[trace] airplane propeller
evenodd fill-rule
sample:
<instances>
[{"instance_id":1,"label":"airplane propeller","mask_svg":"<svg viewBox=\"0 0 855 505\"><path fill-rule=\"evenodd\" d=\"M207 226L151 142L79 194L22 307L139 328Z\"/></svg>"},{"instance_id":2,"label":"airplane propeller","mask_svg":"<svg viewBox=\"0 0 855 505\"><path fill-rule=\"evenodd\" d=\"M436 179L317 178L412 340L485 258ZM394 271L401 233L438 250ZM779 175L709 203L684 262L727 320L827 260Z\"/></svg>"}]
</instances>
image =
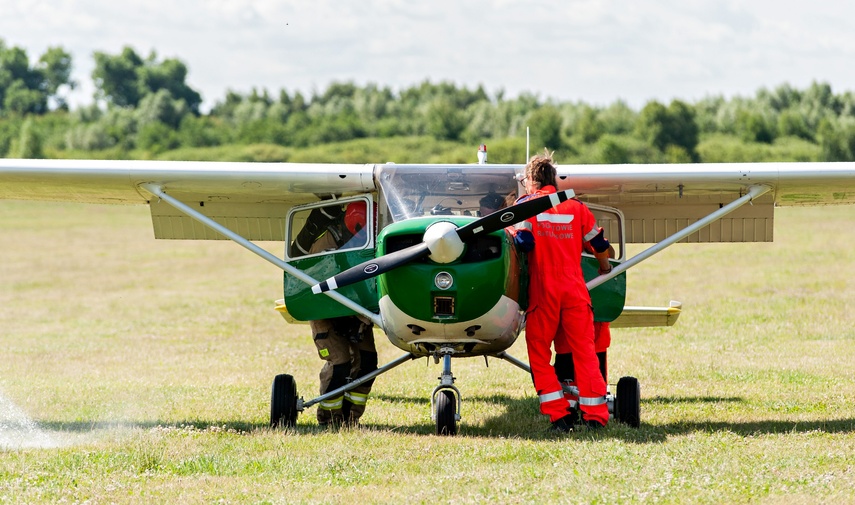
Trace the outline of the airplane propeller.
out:
<instances>
[{"instance_id":1,"label":"airplane propeller","mask_svg":"<svg viewBox=\"0 0 855 505\"><path fill-rule=\"evenodd\" d=\"M465 243L477 235L490 233L526 220L575 196L574 190L570 189L531 199L497 211L460 227L456 227L453 223L446 221L439 221L430 225L426 230L421 243L376 258L350 268L326 280L312 286L312 291L316 294L336 289L371 278L426 256L438 263L451 263L461 256L465 248Z\"/></svg>"}]
</instances>

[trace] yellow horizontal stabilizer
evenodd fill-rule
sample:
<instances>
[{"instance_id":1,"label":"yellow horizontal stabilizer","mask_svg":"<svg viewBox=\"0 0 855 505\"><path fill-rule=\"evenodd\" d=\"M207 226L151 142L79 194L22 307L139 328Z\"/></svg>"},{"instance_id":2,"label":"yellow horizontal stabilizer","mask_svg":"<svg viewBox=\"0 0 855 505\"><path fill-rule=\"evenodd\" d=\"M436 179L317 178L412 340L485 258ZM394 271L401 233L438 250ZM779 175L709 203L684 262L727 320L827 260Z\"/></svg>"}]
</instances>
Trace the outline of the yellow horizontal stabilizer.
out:
<instances>
[{"instance_id":1,"label":"yellow horizontal stabilizer","mask_svg":"<svg viewBox=\"0 0 855 505\"><path fill-rule=\"evenodd\" d=\"M674 325L680 314L682 306L681 302L675 301L671 301L669 307L644 307L626 306L618 317L610 323L610 328L658 327L659 326L670 326Z\"/></svg>"},{"instance_id":2,"label":"yellow horizontal stabilizer","mask_svg":"<svg viewBox=\"0 0 855 505\"><path fill-rule=\"evenodd\" d=\"M275 309L288 323L293 324L306 324L309 322L295 319L290 313L286 307L284 299L280 299L275 302L276 304Z\"/></svg>"}]
</instances>

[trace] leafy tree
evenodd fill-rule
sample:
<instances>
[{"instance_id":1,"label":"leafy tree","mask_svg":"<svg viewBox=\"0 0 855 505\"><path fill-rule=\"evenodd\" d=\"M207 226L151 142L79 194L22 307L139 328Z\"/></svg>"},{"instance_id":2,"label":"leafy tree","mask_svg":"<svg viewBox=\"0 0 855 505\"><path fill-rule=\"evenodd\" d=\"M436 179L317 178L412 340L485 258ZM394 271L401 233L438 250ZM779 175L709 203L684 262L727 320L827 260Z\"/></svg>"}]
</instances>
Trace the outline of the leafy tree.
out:
<instances>
[{"instance_id":1,"label":"leafy tree","mask_svg":"<svg viewBox=\"0 0 855 505\"><path fill-rule=\"evenodd\" d=\"M495 127L497 123L496 113L497 109L494 105L485 101L476 103L472 106L469 112L470 114L468 123L463 135L464 140L471 144L480 144L489 139L494 138L495 134Z\"/></svg>"},{"instance_id":2,"label":"leafy tree","mask_svg":"<svg viewBox=\"0 0 855 505\"><path fill-rule=\"evenodd\" d=\"M173 129L177 128L183 118L190 112L186 103L183 99L174 99L169 91L165 89L161 89L156 92L148 94L141 100L139 105L135 112L136 117L140 128L152 122L159 122Z\"/></svg>"},{"instance_id":3,"label":"leafy tree","mask_svg":"<svg viewBox=\"0 0 855 505\"><path fill-rule=\"evenodd\" d=\"M47 107L47 97L44 93L28 88L23 80L14 80L6 89L2 107L6 110L20 114L24 114L31 113L40 114L45 112Z\"/></svg>"},{"instance_id":4,"label":"leafy tree","mask_svg":"<svg viewBox=\"0 0 855 505\"><path fill-rule=\"evenodd\" d=\"M638 113L634 111L622 100L619 100L598 113L596 117L602 126L603 131L610 134L619 135L628 134L632 132Z\"/></svg>"},{"instance_id":5,"label":"leafy tree","mask_svg":"<svg viewBox=\"0 0 855 505\"><path fill-rule=\"evenodd\" d=\"M794 136L809 140L813 140L813 134L806 121L804 116L794 109L785 109L778 115L777 126L778 135L782 136Z\"/></svg>"},{"instance_id":6,"label":"leafy tree","mask_svg":"<svg viewBox=\"0 0 855 505\"><path fill-rule=\"evenodd\" d=\"M440 97L431 102L428 107L426 116L427 132L437 140L458 140L466 126L465 119L458 108L452 101L446 98Z\"/></svg>"},{"instance_id":7,"label":"leafy tree","mask_svg":"<svg viewBox=\"0 0 855 505\"><path fill-rule=\"evenodd\" d=\"M176 59L167 59L159 63L156 62L156 57L153 52L143 66L138 69L138 79L144 94L155 93L165 89L174 99L183 100L193 113L198 114L200 105L202 101L201 95L186 84L187 70L185 64Z\"/></svg>"},{"instance_id":8,"label":"leafy tree","mask_svg":"<svg viewBox=\"0 0 855 505\"><path fill-rule=\"evenodd\" d=\"M106 149L112 147L116 144L116 139L112 137L108 134L107 127L102 123L98 122L88 124L84 123L78 124L66 132L65 137L65 144L68 149L76 149L89 151Z\"/></svg>"},{"instance_id":9,"label":"leafy tree","mask_svg":"<svg viewBox=\"0 0 855 505\"><path fill-rule=\"evenodd\" d=\"M673 100L668 108L669 128L670 131L668 144L682 148L689 155L691 159L696 161L695 149L699 141L699 130L695 118L694 110L687 104L678 100Z\"/></svg>"},{"instance_id":10,"label":"leafy tree","mask_svg":"<svg viewBox=\"0 0 855 505\"><path fill-rule=\"evenodd\" d=\"M76 82L71 79L72 65L72 58L70 54L60 47L49 47L45 53L40 57L35 69L43 75L42 87L49 97L55 101L58 108L67 109L67 103L65 98L58 94L61 86L66 85L71 89L76 88Z\"/></svg>"},{"instance_id":11,"label":"leafy tree","mask_svg":"<svg viewBox=\"0 0 855 505\"><path fill-rule=\"evenodd\" d=\"M696 156L695 149L698 143L699 130L695 121L694 111L686 104L675 99L668 108L656 101L649 102L641 111L636 126L636 130L641 137L645 139L662 152L666 152L667 146L676 146L682 148L694 160Z\"/></svg>"},{"instance_id":12,"label":"leafy tree","mask_svg":"<svg viewBox=\"0 0 855 505\"><path fill-rule=\"evenodd\" d=\"M119 55L112 56L106 53L100 52L94 52L95 66L92 76L96 89L95 99L104 100L111 104L121 107L135 107L140 101L143 91L140 86L139 74L139 68L143 66L143 60L131 47L126 46Z\"/></svg>"},{"instance_id":13,"label":"leafy tree","mask_svg":"<svg viewBox=\"0 0 855 505\"><path fill-rule=\"evenodd\" d=\"M774 139L774 134L772 125L761 112L755 110L743 109L738 112L736 116L735 126L737 134L746 142L754 142L771 143Z\"/></svg>"},{"instance_id":14,"label":"leafy tree","mask_svg":"<svg viewBox=\"0 0 855 505\"><path fill-rule=\"evenodd\" d=\"M73 86L70 76L71 68L71 56L60 47L51 47L41 56L37 65L31 67L26 51L19 47L7 47L4 41L0 38L0 111L4 110L21 114L42 114L48 111L48 99L54 99L59 107L64 104L64 99L57 94L61 86L66 85Z\"/></svg>"},{"instance_id":15,"label":"leafy tree","mask_svg":"<svg viewBox=\"0 0 855 505\"><path fill-rule=\"evenodd\" d=\"M96 51L94 55L96 65L92 75L96 89L95 98L120 107L136 107L146 95L165 90L175 99L184 100L191 111L198 114L198 108L201 103L201 95L186 84L187 67L177 59L168 59L158 63L156 53L152 52L148 58L144 60L130 47L126 46L118 56Z\"/></svg>"},{"instance_id":16,"label":"leafy tree","mask_svg":"<svg viewBox=\"0 0 855 505\"><path fill-rule=\"evenodd\" d=\"M585 105L582 109L582 113L575 123L574 136L578 137L583 142L589 144L596 142L605 132L605 127L603 123L599 118L599 114L597 110Z\"/></svg>"},{"instance_id":17,"label":"leafy tree","mask_svg":"<svg viewBox=\"0 0 855 505\"><path fill-rule=\"evenodd\" d=\"M138 131L138 118L135 110L122 108L112 108L107 113L99 122L104 125L106 135L110 140L111 144L125 150L131 150L135 145L135 138Z\"/></svg>"},{"instance_id":18,"label":"leafy tree","mask_svg":"<svg viewBox=\"0 0 855 505\"><path fill-rule=\"evenodd\" d=\"M528 123L532 132L532 145L538 148L545 147L552 150L559 149L563 144L561 136L562 126L562 118L557 108L552 105L546 105L535 110L529 117Z\"/></svg>"},{"instance_id":19,"label":"leafy tree","mask_svg":"<svg viewBox=\"0 0 855 505\"><path fill-rule=\"evenodd\" d=\"M224 138L221 127L217 119L210 116L196 116L189 114L183 117L178 129L178 135L179 141L182 146L195 147L204 147L222 145Z\"/></svg>"},{"instance_id":20,"label":"leafy tree","mask_svg":"<svg viewBox=\"0 0 855 505\"><path fill-rule=\"evenodd\" d=\"M703 134L720 132L720 125L722 113L722 109L727 103L723 96L719 95L715 96L707 96L694 104L695 117L695 121L698 126L699 132Z\"/></svg>"},{"instance_id":21,"label":"leafy tree","mask_svg":"<svg viewBox=\"0 0 855 505\"><path fill-rule=\"evenodd\" d=\"M137 147L156 154L168 150L173 149L179 146L178 134L168 125L161 122L156 121L148 123L141 127L136 137L136 143Z\"/></svg>"},{"instance_id":22,"label":"leafy tree","mask_svg":"<svg viewBox=\"0 0 855 505\"><path fill-rule=\"evenodd\" d=\"M767 108L776 112L780 112L790 108L798 106L801 101L802 93L791 87L787 82L775 88L772 92L762 87L757 93L756 98L758 104L763 108Z\"/></svg>"},{"instance_id":23,"label":"leafy tree","mask_svg":"<svg viewBox=\"0 0 855 505\"><path fill-rule=\"evenodd\" d=\"M0 120L0 157L5 157L10 150L13 140L18 137L20 128L20 118L11 118L13 119Z\"/></svg>"},{"instance_id":24,"label":"leafy tree","mask_svg":"<svg viewBox=\"0 0 855 505\"><path fill-rule=\"evenodd\" d=\"M211 108L210 115L225 118L231 117L234 113L235 108L243 102L244 98L242 95L232 90L227 90L224 101L217 101L213 107Z\"/></svg>"},{"instance_id":25,"label":"leafy tree","mask_svg":"<svg viewBox=\"0 0 855 505\"><path fill-rule=\"evenodd\" d=\"M539 98L535 95L530 93L522 93L514 100L507 100L498 102L495 116L496 118L496 125L494 129L494 137L513 137L520 136L524 137L526 124L525 118L540 106Z\"/></svg>"},{"instance_id":26,"label":"leafy tree","mask_svg":"<svg viewBox=\"0 0 855 505\"><path fill-rule=\"evenodd\" d=\"M820 140L820 145L822 149L822 156L824 161L855 161L855 120L847 118L844 120L834 121L826 119L822 121L818 130L818 136Z\"/></svg>"},{"instance_id":27,"label":"leafy tree","mask_svg":"<svg viewBox=\"0 0 855 505\"><path fill-rule=\"evenodd\" d=\"M595 156L598 163L607 164L621 164L630 163L631 160L629 151L617 137L613 135L604 135L598 140L595 148L596 152Z\"/></svg>"},{"instance_id":28,"label":"leafy tree","mask_svg":"<svg viewBox=\"0 0 855 505\"><path fill-rule=\"evenodd\" d=\"M16 143L13 143L13 147L12 152L14 157L18 158L35 159L44 158L43 145L43 140L41 132L36 127L32 117L28 117L24 122L21 128L19 136Z\"/></svg>"},{"instance_id":29,"label":"leafy tree","mask_svg":"<svg viewBox=\"0 0 855 505\"><path fill-rule=\"evenodd\" d=\"M665 155L667 163L690 163L694 161L691 155L686 150L684 147L673 144L669 144L665 150Z\"/></svg>"}]
</instances>

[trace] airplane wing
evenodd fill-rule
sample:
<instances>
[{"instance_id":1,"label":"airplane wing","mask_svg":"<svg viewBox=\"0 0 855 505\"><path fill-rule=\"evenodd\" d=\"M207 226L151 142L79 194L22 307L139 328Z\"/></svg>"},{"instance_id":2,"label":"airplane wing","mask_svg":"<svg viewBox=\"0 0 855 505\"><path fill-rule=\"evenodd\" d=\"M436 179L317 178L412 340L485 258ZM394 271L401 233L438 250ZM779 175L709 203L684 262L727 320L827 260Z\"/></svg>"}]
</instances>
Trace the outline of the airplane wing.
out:
<instances>
[{"instance_id":1,"label":"airplane wing","mask_svg":"<svg viewBox=\"0 0 855 505\"><path fill-rule=\"evenodd\" d=\"M176 239L220 239L224 237L156 199L144 188L144 184L156 184L165 192L234 231L249 240L283 240L284 222L288 209L294 205L316 201L322 196L333 194L341 196L374 191L373 165L147 161L59 160L34 160L0 159L0 199L37 200L116 204L150 204L155 238Z\"/></svg>"},{"instance_id":2,"label":"airplane wing","mask_svg":"<svg viewBox=\"0 0 855 505\"><path fill-rule=\"evenodd\" d=\"M627 243L652 243L659 242L742 197L752 186L768 188L768 192L682 240L688 242L757 242L772 241L774 208L778 206L846 204L855 204L855 163L738 163L730 164L591 165L567 165L558 167L559 189L573 188L581 201L618 208L625 218L625 237Z\"/></svg>"},{"instance_id":3,"label":"airplane wing","mask_svg":"<svg viewBox=\"0 0 855 505\"><path fill-rule=\"evenodd\" d=\"M177 199L251 240L282 240L283 221L289 207L332 194L344 196L377 190L373 176L378 165L152 161L34 160L1 159L0 164L0 198L124 204L150 204L156 238L189 239L218 239L223 237L153 197L143 186L153 183ZM558 167L559 189L573 189L582 201L615 208L623 213L625 224L623 231L627 243L656 243L745 195L751 186L763 186L769 191L682 240L690 242L735 242L772 241L775 206L796 205L855 204L855 163L739 163L721 164L562 165ZM456 172L477 169L477 165L441 165ZM429 165L395 165L400 170L419 170ZM523 165L507 165L522 174ZM611 237L620 231L607 228Z\"/></svg>"}]
</instances>

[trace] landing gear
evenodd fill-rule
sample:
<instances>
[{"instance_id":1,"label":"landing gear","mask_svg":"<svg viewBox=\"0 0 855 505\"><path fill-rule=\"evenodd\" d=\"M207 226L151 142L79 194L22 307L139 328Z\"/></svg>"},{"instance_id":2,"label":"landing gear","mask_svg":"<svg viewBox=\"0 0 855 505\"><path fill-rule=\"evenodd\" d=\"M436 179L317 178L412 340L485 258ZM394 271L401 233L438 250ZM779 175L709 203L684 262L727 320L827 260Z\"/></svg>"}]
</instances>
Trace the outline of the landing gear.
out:
<instances>
[{"instance_id":1,"label":"landing gear","mask_svg":"<svg viewBox=\"0 0 855 505\"><path fill-rule=\"evenodd\" d=\"M385 372L415 358L414 354L408 353L361 377L333 391L328 392L316 398L307 401L297 396L295 379L291 375L283 374L277 375L274 380L272 388L270 426L274 428L290 428L295 426L298 414L307 408L328 399L338 397Z\"/></svg>"},{"instance_id":2,"label":"landing gear","mask_svg":"<svg viewBox=\"0 0 855 505\"><path fill-rule=\"evenodd\" d=\"M451 358L454 353L453 348L443 347L434 354L435 361L443 360L443 371L439 379L441 384L435 388L431 397L432 418L436 424L436 434L452 436L457 434L457 423L460 419L459 409L461 405L460 392L453 384L455 379L451 371Z\"/></svg>"},{"instance_id":3,"label":"landing gear","mask_svg":"<svg viewBox=\"0 0 855 505\"><path fill-rule=\"evenodd\" d=\"M456 435L457 431L457 412L456 414L457 399L454 394L449 390L441 390L436 397L436 435Z\"/></svg>"},{"instance_id":4,"label":"landing gear","mask_svg":"<svg viewBox=\"0 0 855 505\"><path fill-rule=\"evenodd\" d=\"M272 387L271 400L270 426L273 428L290 428L295 426L298 413L296 383L294 379L291 375L281 374L275 377Z\"/></svg>"},{"instance_id":5,"label":"landing gear","mask_svg":"<svg viewBox=\"0 0 855 505\"><path fill-rule=\"evenodd\" d=\"M627 376L622 378L618 381L617 385L614 409L614 415L617 420L637 429L640 425L640 386L638 380L633 377Z\"/></svg>"}]
</instances>

